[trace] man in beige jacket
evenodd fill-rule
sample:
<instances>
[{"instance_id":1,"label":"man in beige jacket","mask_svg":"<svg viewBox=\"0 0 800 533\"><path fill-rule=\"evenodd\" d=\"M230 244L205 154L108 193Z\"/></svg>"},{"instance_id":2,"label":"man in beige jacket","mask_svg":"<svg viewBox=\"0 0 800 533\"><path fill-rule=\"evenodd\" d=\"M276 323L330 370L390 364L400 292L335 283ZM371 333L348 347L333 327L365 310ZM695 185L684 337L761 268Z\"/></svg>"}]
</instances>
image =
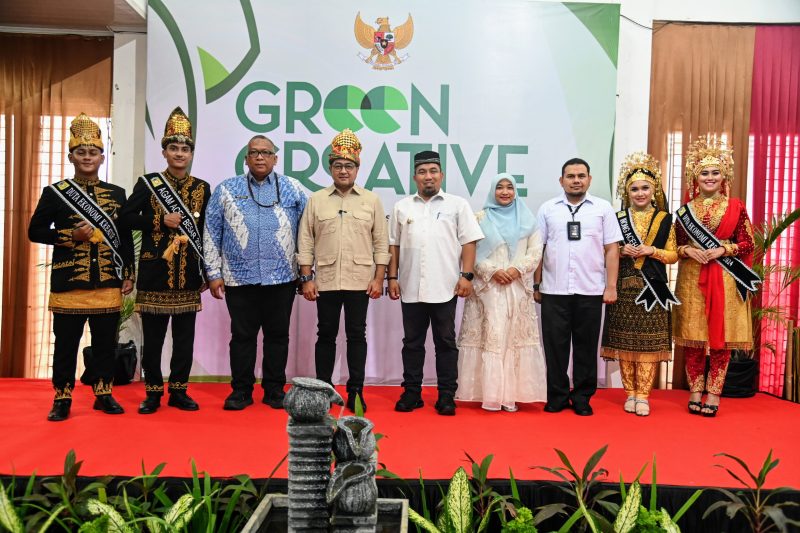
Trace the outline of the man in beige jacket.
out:
<instances>
[{"instance_id":1,"label":"man in beige jacket","mask_svg":"<svg viewBox=\"0 0 800 533\"><path fill-rule=\"evenodd\" d=\"M301 220L298 237L298 264L300 268L303 295L305 299L317 302L318 334L315 350L316 375L318 379L331 383L336 354L336 338L338 334L341 310L344 306L349 378L347 382L348 397L346 404L349 410L354 411L357 395L366 411L363 393L367 352L366 333L366 318L369 298L378 299L383 291L384 276L389 260L387 227L382 203L377 195L355 184L360 164L361 144L353 132L346 128L333 139L328 164L334 184L311 195ZM311 268L316 264L316 275Z\"/></svg>"}]
</instances>

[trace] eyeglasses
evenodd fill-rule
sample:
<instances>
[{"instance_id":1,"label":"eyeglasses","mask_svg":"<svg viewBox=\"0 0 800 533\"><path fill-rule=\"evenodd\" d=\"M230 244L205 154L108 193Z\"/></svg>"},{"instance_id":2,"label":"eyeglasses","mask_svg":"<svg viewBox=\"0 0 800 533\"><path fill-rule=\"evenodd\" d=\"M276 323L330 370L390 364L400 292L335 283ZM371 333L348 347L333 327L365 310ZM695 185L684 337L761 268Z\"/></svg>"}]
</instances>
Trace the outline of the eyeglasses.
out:
<instances>
[{"instance_id":1,"label":"eyeglasses","mask_svg":"<svg viewBox=\"0 0 800 533\"><path fill-rule=\"evenodd\" d=\"M346 170L348 172L352 172L356 167L356 165L352 163L340 164L342 163L336 163L331 166L332 170L336 171L338 172L342 170Z\"/></svg>"},{"instance_id":2,"label":"eyeglasses","mask_svg":"<svg viewBox=\"0 0 800 533\"><path fill-rule=\"evenodd\" d=\"M252 158L258 158L259 155L265 158L275 155L275 152L270 150L253 150L255 149L247 151L247 155Z\"/></svg>"}]
</instances>

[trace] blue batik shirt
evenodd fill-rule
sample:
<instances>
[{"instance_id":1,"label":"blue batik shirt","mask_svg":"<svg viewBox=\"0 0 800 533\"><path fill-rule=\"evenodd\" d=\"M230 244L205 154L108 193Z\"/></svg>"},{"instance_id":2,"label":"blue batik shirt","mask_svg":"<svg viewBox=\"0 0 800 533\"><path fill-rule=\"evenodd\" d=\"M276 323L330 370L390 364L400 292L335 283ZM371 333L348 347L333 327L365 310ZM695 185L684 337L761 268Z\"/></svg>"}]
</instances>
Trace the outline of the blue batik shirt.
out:
<instances>
[{"instance_id":1,"label":"blue batik shirt","mask_svg":"<svg viewBox=\"0 0 800 533\"><path fill-rule=\"evenodd\" d=\"M212 195L206 213L204 243L204 253L209 281L221 278L227 286L255 285L272 285L294 281L297 277L296 248L298 226L308 198L297 180L272 172L260 183L249 173L227 179L217 186ZM278 203L278 188L280 199Z\"/></svg>"}]
</instances>

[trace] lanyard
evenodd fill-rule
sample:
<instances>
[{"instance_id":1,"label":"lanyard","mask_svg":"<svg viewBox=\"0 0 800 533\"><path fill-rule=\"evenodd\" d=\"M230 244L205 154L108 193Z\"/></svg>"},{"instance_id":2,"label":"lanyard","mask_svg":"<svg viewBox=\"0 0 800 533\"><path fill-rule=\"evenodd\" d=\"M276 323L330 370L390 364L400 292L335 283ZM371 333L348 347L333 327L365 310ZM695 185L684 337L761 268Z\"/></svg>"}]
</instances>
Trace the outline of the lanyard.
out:
<instances>
[{"instance_id":1,"label":"lanyard","mask_svg":"<svg viewBox=\"0 0 800 533\"><path fill-rule=\"evenodd\" d=\"M571 205L567 203L568 204L565 204L570 212L573 222L575 221L575 216L583 205L585 204L586 200L582 201L578 206L573 209Z\"/></svg>"},{"instance_id":2,"label":"lanyard","mask_svg":"<svg viewBox=\"0 0 800 533\"><path fill-rule=\"evenodd\" d=\"M261 203L256 200L252 187L250 180L252 174L248 173L246 179L250 196L257 205L261 207L267 208L271 208L275 206L280 204L280 198L279 179L277 173L275 175L275 180L276 200L271 204L266 205ZM269 179L269 175L265 178L265 179Z\"/></svg>"}]
</instances>

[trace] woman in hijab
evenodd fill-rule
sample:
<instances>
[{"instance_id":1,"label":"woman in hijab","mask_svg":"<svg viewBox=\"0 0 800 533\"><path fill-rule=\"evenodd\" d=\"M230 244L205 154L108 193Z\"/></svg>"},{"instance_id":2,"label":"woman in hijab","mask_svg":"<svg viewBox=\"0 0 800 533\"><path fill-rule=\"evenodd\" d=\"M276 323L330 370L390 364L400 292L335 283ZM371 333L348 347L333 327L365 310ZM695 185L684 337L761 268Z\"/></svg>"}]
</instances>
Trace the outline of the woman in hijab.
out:
<instances>
[{"instance_id":1,"label":"woman in hijab","mask_svg":"<svg viewBox=\"0 0 800 533\"><path fill-rule=\"evenodd\" d=\"M517 402L546 401L546 372L533 297L533 274L542 257L542 241L536 226L536 217L524 203L517 200L514 176L504 172L493 179L483 210L475 214L486 238L478 242L473 295L468 298L465 304L459 336L459 384L456 399L467 401L480 401L485 410L514 412L518 410Z\"/></svg>"}]
</instances>

